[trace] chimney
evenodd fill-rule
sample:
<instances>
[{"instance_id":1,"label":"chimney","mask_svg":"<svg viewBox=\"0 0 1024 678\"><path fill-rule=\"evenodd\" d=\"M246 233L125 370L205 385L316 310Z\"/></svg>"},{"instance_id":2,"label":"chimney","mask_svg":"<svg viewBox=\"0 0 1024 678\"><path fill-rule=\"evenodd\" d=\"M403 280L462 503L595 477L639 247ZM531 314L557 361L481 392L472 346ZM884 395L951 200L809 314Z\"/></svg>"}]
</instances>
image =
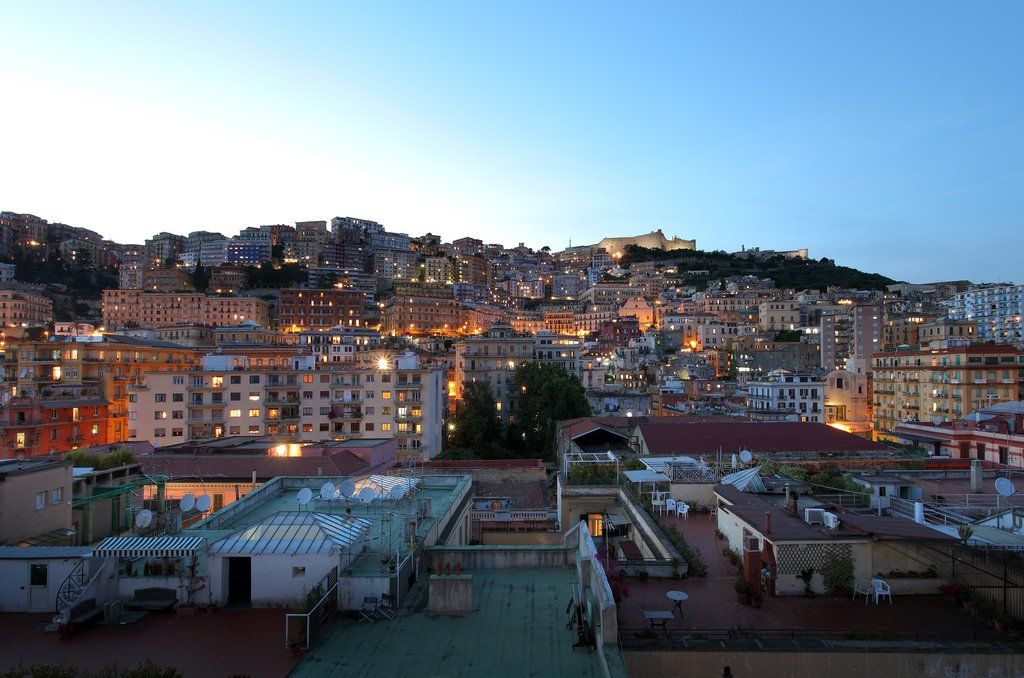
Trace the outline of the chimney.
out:
<instances>
[{"instance_id":1,"label":"chimney","mask_svg":"<svg viewBox=\"0 0 1024 678\"><path fill-rule=\"evenodd\" d=\"M971 493L980 493L982 489L982 472L980 460L975 459L971 461L970 474Z\"/></svg>"},{"instance_id":2,"label":"chimney","mask_svg":"<svg viewBox=\"0 0 1024 678\"><path fill-rule=\"evenodd\" d=\"M323 466L318 464L317 469L317 477L321 477L323 473Z\"/></svg>"},{"instance_id":3,"label":"chimney","mask_svg":"<svg viewBox=\"0 0 1024 678\"><path fill-rule=\"evenodd\" d=\"M252 471L252 484L255 485L256 481L257 473L255 468L253 468Z\"/></svg>"},{"instance_id":4,"label":"chimney","mask_svg":"<svg viewBox=\"0 0 1024 678\"><path fill-rule=\"evenodd\" d=\"M764 527L766 535L771 534L771 515L770 511L765 511L765 518Z\"/></svg>"},{"instance_id":5,"label":"chimney","mask_svg":"<svg viewBox=\"0 0 1024 678\"><path fill-rule=\"evenodd\" d=\"M914 519L916 523L920 524L924 524L924 506L922 501L916 501L914 505Z\"/></svg>"}]
</instances>

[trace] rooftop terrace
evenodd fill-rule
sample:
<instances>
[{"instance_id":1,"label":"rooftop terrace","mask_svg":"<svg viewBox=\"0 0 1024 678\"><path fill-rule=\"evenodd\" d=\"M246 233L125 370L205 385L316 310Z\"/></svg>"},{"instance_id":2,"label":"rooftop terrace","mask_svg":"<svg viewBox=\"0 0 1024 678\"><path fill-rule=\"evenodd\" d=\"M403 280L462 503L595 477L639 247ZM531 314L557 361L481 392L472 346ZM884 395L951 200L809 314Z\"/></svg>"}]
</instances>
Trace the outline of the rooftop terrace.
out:
<instances>
[{"instance_id":1,"label":"rooftop terrace","mask_svg":"<svg viewBox=\"0 0 1024 678\"><path fill-rule=\"evenodd\" d=\"M426 586L416 586L393 620L366 624L344 619L332 624L291 675L300 678L345 675L390 676L602 676L597 652L592 649L573 649L576 633L566 629L566 608L577 573L571 569L509 569L468 571L473 577L474 613L463 617L440 617L427 615Z\"/></svg>"}]
</instances>

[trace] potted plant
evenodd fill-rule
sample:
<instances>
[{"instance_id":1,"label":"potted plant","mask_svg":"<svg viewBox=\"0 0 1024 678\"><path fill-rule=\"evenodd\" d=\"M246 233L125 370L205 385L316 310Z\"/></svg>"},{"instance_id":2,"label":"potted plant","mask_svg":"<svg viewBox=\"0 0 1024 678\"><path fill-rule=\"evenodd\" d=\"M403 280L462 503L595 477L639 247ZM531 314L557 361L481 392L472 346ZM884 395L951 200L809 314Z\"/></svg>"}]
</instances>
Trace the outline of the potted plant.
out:
<instances>
[{"instance_id":1,"label":"potted plant","mask_svg":"<svg viewBox=\"0 0 1024 678\"><path fill-rule=\"evenodd\" d=\"M799 577L804 583L805 587L804 594L808 597L813 597L814 594L811 585L814 573L814 568L809 567L800 572Z\"/></svg>"},{"instance_id":2,"label":"potted plant","mask_svg":"<svg viewBox=\"0 0 1024 678\"><path fill-rule=\"evenodd\" d=\"M185 572L181 572L178 576L185 580L182 583L186 592L186 603L175 608L178 616L194 616L199 612L199 607L195 602L195 594L204 588L205 578L197 575L198 567L198 556L193 555L187 568L187 579L185 579Z\"/></svg>"},{"instance_id":3,"label":"potted plant","mask_svg":"<svg viewBox=\"0 0 1024 678\"><path fill-rule=\"evenodd\" d=\"M738 576L734 584L734 589L737 594L737 602L744 604L750 604L751 588L748 581L743 576Z\"/></svg>"},{"instance_id":4,"label":"potted plant","mask_svg":"<svg viewBox=\"0 0 1024 678\"><path fill-rule=\"evenodd\" d=\"M753 590L750 594L750 603L753 608L761 608L763 600L762 594L760 590Z\"/></svg>"},{"instance_id":5,"label":"potted plant","mask_svg":"<svg viewBox=\"0 0 1024 678\"><path fill-rule=\"evenodd\" d=\"M672 558L671 562L673 569L673 578L677 580L681 579L682 576L680 570L681 561L677 558Z\"/></svg>"}]
</instances>

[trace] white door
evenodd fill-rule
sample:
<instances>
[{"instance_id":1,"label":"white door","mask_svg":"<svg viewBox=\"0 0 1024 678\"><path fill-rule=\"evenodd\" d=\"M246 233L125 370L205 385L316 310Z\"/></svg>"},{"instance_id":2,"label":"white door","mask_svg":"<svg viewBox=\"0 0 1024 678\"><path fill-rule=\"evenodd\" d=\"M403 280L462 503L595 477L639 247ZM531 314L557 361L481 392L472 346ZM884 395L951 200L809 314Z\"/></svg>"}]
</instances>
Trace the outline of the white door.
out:
<instances>
[{"instance_id":1,"label":"white door","mask_svg":"<svg viewBox=\"0 0 1024 678\"><path fill-rule=\"evenodd\" d=\"M53 599L50 595L49 563L29 563L29 595L28 612L53 612Z\"/></svg>"}]
</instances>

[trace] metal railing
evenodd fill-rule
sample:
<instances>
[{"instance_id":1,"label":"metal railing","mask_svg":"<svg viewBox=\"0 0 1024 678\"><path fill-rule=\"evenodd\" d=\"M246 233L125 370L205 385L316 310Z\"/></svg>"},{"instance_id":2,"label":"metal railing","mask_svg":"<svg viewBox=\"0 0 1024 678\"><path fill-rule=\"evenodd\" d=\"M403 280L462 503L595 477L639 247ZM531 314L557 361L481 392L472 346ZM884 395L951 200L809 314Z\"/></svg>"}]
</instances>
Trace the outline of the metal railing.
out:
<instances>
[{"instance_id":1,"label":"metal railing","mask_svg":"<svg viewBox=\"0 0 1024 678\"><path fill-rule=\"evenodd\" d=\"M287 613L285 620L285 647L308 650L324 625L332 619L337 610L338 567L336 566L314 586L306 596L307 613Z\"/></svg>"},{"instance_id":2,"label":"metal railing","mask_svg":"<svg viewBox=\"0 0 1024 678\"><path fill-rule=\"evenodd\" d=\"M729 629L671 630L653 630L649 628L619 628L619 635L622 649L654 648L686 650L691 647L701 648L704 642L714 643L715 647L721 647L722 641L753 641L759 644L768 644L784 642L818 644L826 648L834 648L836 641L886 641L895 643L904 642L1004 642L1010 639L1006 634L997 631L959 632L950 633L914 630L876 630L849 628L836 629L769 629L737 626ZM875 651L884 651L881 647Z\"/></svg>"}]
</instances>

